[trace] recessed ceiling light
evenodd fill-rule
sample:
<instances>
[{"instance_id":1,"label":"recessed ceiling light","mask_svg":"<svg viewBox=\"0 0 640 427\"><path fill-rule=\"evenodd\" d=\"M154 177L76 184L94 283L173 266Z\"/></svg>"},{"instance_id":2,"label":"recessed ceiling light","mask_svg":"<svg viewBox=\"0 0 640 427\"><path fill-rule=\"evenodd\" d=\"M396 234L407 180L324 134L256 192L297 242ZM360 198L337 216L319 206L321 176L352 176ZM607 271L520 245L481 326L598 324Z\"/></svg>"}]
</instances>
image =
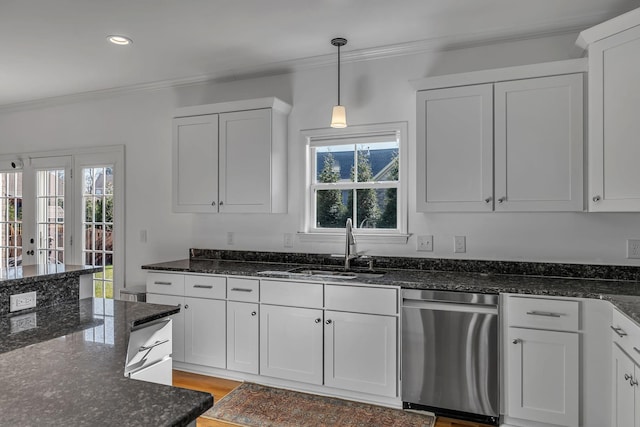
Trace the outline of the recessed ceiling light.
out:
<instances>
[{"instance_id":1,"label":"recessed ceiling light","mask_svg":"<svg viewBox=\"0 0 640 427\"><path fill-rule=\"evenodd\" d=\"M106 38L112 43L118 45L127 45L132 44L132 40L130 38L120 35L110 35Z\"/></svg>"}]
</instances>

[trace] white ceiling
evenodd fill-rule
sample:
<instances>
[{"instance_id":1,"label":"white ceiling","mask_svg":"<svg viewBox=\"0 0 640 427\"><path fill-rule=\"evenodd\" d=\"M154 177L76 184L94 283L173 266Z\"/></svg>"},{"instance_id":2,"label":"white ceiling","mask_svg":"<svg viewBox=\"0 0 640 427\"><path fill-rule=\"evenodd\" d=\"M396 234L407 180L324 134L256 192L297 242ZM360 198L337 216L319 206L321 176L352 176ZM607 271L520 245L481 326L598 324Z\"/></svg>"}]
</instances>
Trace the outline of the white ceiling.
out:
<instances>
[{"instance_id":1,"label":"white ceiling","mask_svg":"<svg viewBox=\"0 0 640 427\"><path fill-rule=\"evenodd\" d=\"M563 31L576 31L637 7L638 0L298 0L0 0L0 106L59 96L143 85L176 83L286 70L300 64L324 63L335 56L336 48L330 45L331 37L344 36L350 41L343 49L345 56L386 51L408 51L422 45L444 47L448 44ZM132 38L135 42L129 47L116 46L105 41L108 34L123 34Z\"/></svg>"}]
</instances>

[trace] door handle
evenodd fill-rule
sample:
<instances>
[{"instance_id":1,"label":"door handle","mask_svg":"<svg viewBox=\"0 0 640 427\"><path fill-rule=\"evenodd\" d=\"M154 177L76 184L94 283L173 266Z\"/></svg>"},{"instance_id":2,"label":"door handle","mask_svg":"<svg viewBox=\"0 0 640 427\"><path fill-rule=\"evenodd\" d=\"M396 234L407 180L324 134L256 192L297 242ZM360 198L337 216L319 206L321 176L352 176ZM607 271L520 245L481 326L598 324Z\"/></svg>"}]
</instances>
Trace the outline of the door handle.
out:
<instances>
[{"instance_id":1,"label":"door handle","mask_svg":"<svg viewBox=\"0 0 640 427\"><path fill-rule=\"evenodd\" d=\"M610 327L618 336L622 338L622 337L627 336L627 334L623 329L619 327L615 327L611 325Z\"/></svg>"}]
</instances>

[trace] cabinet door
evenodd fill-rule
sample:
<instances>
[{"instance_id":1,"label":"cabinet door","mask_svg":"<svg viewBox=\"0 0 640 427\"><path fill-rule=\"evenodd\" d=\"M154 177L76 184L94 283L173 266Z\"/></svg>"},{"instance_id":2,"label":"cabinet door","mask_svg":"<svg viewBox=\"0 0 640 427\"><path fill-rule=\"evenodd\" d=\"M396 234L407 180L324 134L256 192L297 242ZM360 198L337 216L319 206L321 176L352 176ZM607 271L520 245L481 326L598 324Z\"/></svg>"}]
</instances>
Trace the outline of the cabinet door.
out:
<instances>
[{"instance_id":1,"label":"cabinet door","mask_svg":"<svg viewBox=\"0 0 640 427\"><path fill-rule=\"evenodd\" d=\"M493 205L493 84L484 84L418 92L417 101L417 210L424 212L453 211L492 211Z\"/></svg>"},{"instance_id":2,"label":"cabinet door","mask_svg":"<svg viewBox=\"0 0 640 427\"><path fill-rule=\"evenodd\" d=\"M227 301L227 369L255 374L259 372L258 358L259 352L259 329L258 304L254 303L250 303Z\"/></svg>"},{"instance_id":3,"label":"cabinet door","mask_svg":"<svg viewBox=\"0 0 640 427\"><path fill-rule=\"evenodd\" d=\"M612 373L613 382L612 423L612 427L623 427L638 426L635 420L636 416L635 411L635 387L631 385L631 380L637 378L633 370L637 370L633 361L617 345L613 344Z\"/></svg>"},{"instance_id":4,"label":"cabinet door","mask_svg":"<svg viewBox=\"0 0 640 427\"><path fill-rule=\"evenodd\" d=\"M325 385L338 388L392 397L397 396L397 321L396 317L341 312L325 311L325 355L324 359Z\"/></svg>"},{"instance_id":5,"label":"cabinet door","mask_svg":"<svg viewBox=\"0 0 640 427\"><path fill-rule=\"evenodd\" d=\"M184 309L185 335L185 362L212 367L221 368L226 368L226 303L222 300L214 300L186 297Z\"/></svg>"},{"instance_id":6,"label":"cabinet door","mask_svg":"<svg viewBox=\"0 0 640 427\"><path fill-rule=\"evenodd\" d=\"M637 163L640 156L640 145L637 140L640 133L640 121L638 117L640 106L640 25L593 43L589 49L589 211L640 211L640 168Z\"/></svg>"},{"instance_id":7,"label":"cabinet door","mask_svg":"<svg viewBox=\"0 0 640 427\"><path fill-rule=\"evenodd\" d=\"M233 213L253 212L264 213L270 212L271 190L271 158L272 154L271 143L271 109L266 109L254 110L220 114L220 212Z\"/></svg>"},{"instance_id":8,"label":"cabinet door","mask_svg":"<svg viewBox=\"0 0 640 427\"><path fill-rule=\"evenodd\" d=\"M494 88L495 110L495 211L583 211L583 74L564 75L496 83Z\"/></svg>"},{"instance_id":9,"label":"cabinet door","mask_svg":"<svg viewBox=\"0 0 640 427\"><path fill-rule=\"evenodd\" d=\"M260 375L264 375L315 384L322 384L323 372L323 327L322 323L323 315L322 310L281 306L261 305L260 310Z\"/></svg>"},{"instance_id":10,"label":"cabinet door","mask_svg":"<svg viewBox=\"0 0 640 427\"><path fill-rule=\"evenodd\" d=\"M513 328L508 329L507 355L508 415L516 418L573 427L577 427L579 419L579 400L578 375L579 365L577 333Z\"/></svg>"},{"instance_id":11,"label":"cabinet door","mask_svg":"<svg viewBox=\"0 0 640 427\"><path fill-rule=\"evenodd\" d=\"M218 114L191 117L175 118L173 122L173 208L175 212L218 212Z\"/></svg>"},{"instance_id":12,"label":"cabinet door","mask_svg":"<svg viewBox=\"0 0 640 427\"><path fill-rule=\"evenodd\" d=\"M185 362L185 347L184 324L184 297L176 296L147 293L147 302L151 303L169 305L177 305L181 307L180 312L171 316L173 320L172 335L172 359L179 362Z\"/></svg>"}]
</instances>

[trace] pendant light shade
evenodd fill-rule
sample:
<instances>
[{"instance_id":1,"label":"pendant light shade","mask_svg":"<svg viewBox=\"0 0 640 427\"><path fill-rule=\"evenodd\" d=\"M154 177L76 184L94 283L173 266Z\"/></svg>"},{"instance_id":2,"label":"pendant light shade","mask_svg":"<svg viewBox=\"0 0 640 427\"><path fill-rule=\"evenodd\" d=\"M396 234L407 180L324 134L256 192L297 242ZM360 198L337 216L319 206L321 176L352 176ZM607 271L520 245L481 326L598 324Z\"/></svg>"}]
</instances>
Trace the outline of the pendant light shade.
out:
<instances>
[{"instance_id":1,"label":"pendant light shade","mask_svg":"<svg viewBox=\"0 0 640 427\"><path fill-rule=\"evenodd\" d=\"M331 128L343 128L347 127L346 115L346 111L345 107L340 104L340 47L346 45L347 41L345 38L335 38L330 41L332 45L338 47L338 68L337 66L338 74L337 84L338 92L338 103L333 107L331 123Z\"/></svg>"}]
</instances>

